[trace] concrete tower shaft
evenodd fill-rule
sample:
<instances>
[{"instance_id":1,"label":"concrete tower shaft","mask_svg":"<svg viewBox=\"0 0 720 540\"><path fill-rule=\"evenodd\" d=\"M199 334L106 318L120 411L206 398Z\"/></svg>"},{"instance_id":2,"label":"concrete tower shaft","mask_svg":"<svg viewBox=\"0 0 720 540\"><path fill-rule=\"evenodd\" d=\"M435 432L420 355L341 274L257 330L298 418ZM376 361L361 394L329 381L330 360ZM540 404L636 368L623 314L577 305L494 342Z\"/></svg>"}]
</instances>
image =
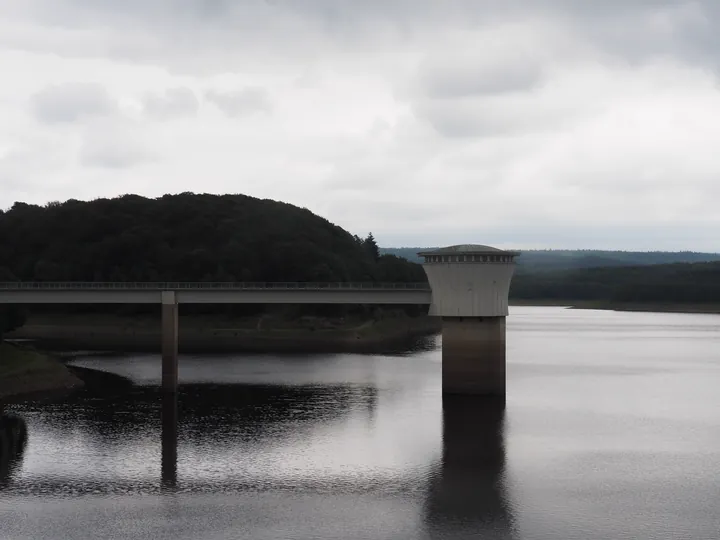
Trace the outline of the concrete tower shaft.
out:
<instances>
[{"instance_id":1,"label":"concrete tower shaft","mask_svg":"<svg viewBox=\"0 0 720 540\"><path fill-rule=\"evenodd\" d=\"M506 379L506 343L505 318L508 314L508 295L515 264L513 259L520 253L511 251L505 251L482 245L458 245L418 254L426 259L423 265L432 289L432 301L429 314L442 317L443 323L442 373L443 373L443 394L469 394L505 397Z\"/></svg>"}]
</instances>

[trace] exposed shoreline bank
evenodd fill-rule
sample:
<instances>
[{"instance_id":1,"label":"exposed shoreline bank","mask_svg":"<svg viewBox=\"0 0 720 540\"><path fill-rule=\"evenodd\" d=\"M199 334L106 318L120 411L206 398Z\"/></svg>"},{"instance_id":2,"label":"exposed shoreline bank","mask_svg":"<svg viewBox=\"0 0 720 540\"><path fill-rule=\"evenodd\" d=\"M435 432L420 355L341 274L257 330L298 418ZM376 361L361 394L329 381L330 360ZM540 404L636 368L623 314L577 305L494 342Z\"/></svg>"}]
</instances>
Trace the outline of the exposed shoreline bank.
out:
<instances>
[{"instance_id":1,"label":"exposed shoreline bank","mask_svg":"<svg viewBox=\"0 0 720 540\"><path fill-rule=\"evenodd\" d=\"M64 364L48 355L31 348L0 342L0 403L4 404L19 401L64 395L84 386L83 381Z\"/></svg>"},{"instance_id":2,"label":"exposed shoreline bank","mask_svg":"<svg viewBox=\"0 0 720 540\"><path fill-rule=\"evenodd\" d=\"M546 306L565 307L571 309L586 309L615 311L638 312L673 313L698 314L720 314L720 304L715 304L709 303L705 304L693 303L684 304L680 303L640 303L597 301L527 300L518 300L509 302L511 307L535 306Z\"/></svg>"},{"instance_id":3,"label":"exposed shoreline bank","mask_svg":"<svg viewBox=\"0 0 720 540\"><path fill-rule=\"evenodd\" d=\"M424 317L392 317L355 324L349 323L339 327L331 327L327 322L319 319L304 327L294 325L263 327L261 322L255 321L251 326L247 320L234 321L197 317L180 317L179 350L186 353L266 352L324 353L339 352L377 352L397 347L411 340L438 333L442 326L438 318ZM45 316L29 320L25 326L7 335L8 339L31 340L41 344L43 348L61 351L70 349L111 350L119 352L158 352L161 340L159 319L113 316L90 317L86 316Z\"/></svg>"}]
</instances>

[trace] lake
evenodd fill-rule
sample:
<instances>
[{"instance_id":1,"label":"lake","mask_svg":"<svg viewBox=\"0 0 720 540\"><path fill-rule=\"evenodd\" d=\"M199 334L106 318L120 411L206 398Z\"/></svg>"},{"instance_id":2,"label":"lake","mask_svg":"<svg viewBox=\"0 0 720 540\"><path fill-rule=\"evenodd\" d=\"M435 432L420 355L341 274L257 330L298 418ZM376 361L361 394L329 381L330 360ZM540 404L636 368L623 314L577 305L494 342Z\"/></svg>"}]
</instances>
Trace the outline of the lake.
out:
<instances>
[{"instance_id":1,"label":"lake","mask_svg":"<svg viewBox=\"0 0 720 540\"><path fill-rule=\"evenodd\" d=\"M161 420L163 407L172 411L159 390L161 362L156 354L121 357L83 357L76 364L122 374L136 382L131 392L84 393L56 403L15 405L8 411L26 420L29 441L22 457L0 477L0 539L307 539L418 539L503 538L549 540L718 538L720 515L720 316L572 310L552 307L514 307L508 320L508 397L505 411L481 400L441 400L439 337L411 351L396 355L182 356L180 363L181 390L177 399L177 429Z\"/></svg>"}]
</instances>

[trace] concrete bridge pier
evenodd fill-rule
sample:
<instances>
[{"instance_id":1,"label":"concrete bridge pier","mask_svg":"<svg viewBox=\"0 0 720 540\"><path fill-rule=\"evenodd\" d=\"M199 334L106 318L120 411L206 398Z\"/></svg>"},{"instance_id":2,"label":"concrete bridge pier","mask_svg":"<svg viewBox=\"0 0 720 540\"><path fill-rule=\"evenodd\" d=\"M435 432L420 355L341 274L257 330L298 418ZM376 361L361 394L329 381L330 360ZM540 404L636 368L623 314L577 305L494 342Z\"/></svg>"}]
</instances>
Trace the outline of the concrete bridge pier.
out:
<instances>
[{"instance_id":1,"label":"concrete bridge pier","mask_svg":"<svg viewBox=\"0 0 720 540\"><path fill-rule=\"evenodd\" d=\"M164 291L161 293L162 309L161 321L162 337L162 389L166 392L176 392L178 385L178 303L175 291Z\"/></svg>"},{"instance_id":2,"label":"concrete bridge pier","mask_svg":"<svg viewBox=\"0 0 720 540\"><path fill-rule=\"evenodd\" d=\"M442 395L467 395L490 396L504 400L506 395L506 322L509 288L514 268L514 259L519 253L481 245L458 245L418 254L426 259L423 265L432 290L432 297L429 314L442 317Z\"/></svg>"}]
</instances>

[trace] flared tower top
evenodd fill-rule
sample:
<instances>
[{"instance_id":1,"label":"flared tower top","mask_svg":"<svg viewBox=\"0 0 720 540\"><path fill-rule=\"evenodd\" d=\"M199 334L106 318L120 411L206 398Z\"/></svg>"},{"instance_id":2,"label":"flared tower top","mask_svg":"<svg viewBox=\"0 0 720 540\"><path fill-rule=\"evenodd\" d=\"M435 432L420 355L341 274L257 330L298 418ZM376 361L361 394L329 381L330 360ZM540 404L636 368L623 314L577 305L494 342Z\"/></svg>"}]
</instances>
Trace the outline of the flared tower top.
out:
<instances>
[{"instance_id":1,"label":"flared tower top","mask_svg":"<svg viewBox=\"0 0 720 540\"><path fill-rule=\"evenodd\" d=\"M463 244L421 252L417 255L424 257L423 267L432 291L432 299L429 314L434 316L449 317L505 317L508 313L508 298L510 282L515 268L514 259L520 252L503 250L486 245L470 244Z\"/></svg>"},{"instance_id":2,"label":"flared tower top","mask_svg":"<svg viewBox=\"0 0 720 540\"><path fill-rule=\"evenodd\" d=\"M514 251L503 250L490 246L478 244L461 244L420 252L417 255L425 258L425 262L462 262L510 262L515 257L521 254L520 252Z\"/></svg>"}]
</instances>

